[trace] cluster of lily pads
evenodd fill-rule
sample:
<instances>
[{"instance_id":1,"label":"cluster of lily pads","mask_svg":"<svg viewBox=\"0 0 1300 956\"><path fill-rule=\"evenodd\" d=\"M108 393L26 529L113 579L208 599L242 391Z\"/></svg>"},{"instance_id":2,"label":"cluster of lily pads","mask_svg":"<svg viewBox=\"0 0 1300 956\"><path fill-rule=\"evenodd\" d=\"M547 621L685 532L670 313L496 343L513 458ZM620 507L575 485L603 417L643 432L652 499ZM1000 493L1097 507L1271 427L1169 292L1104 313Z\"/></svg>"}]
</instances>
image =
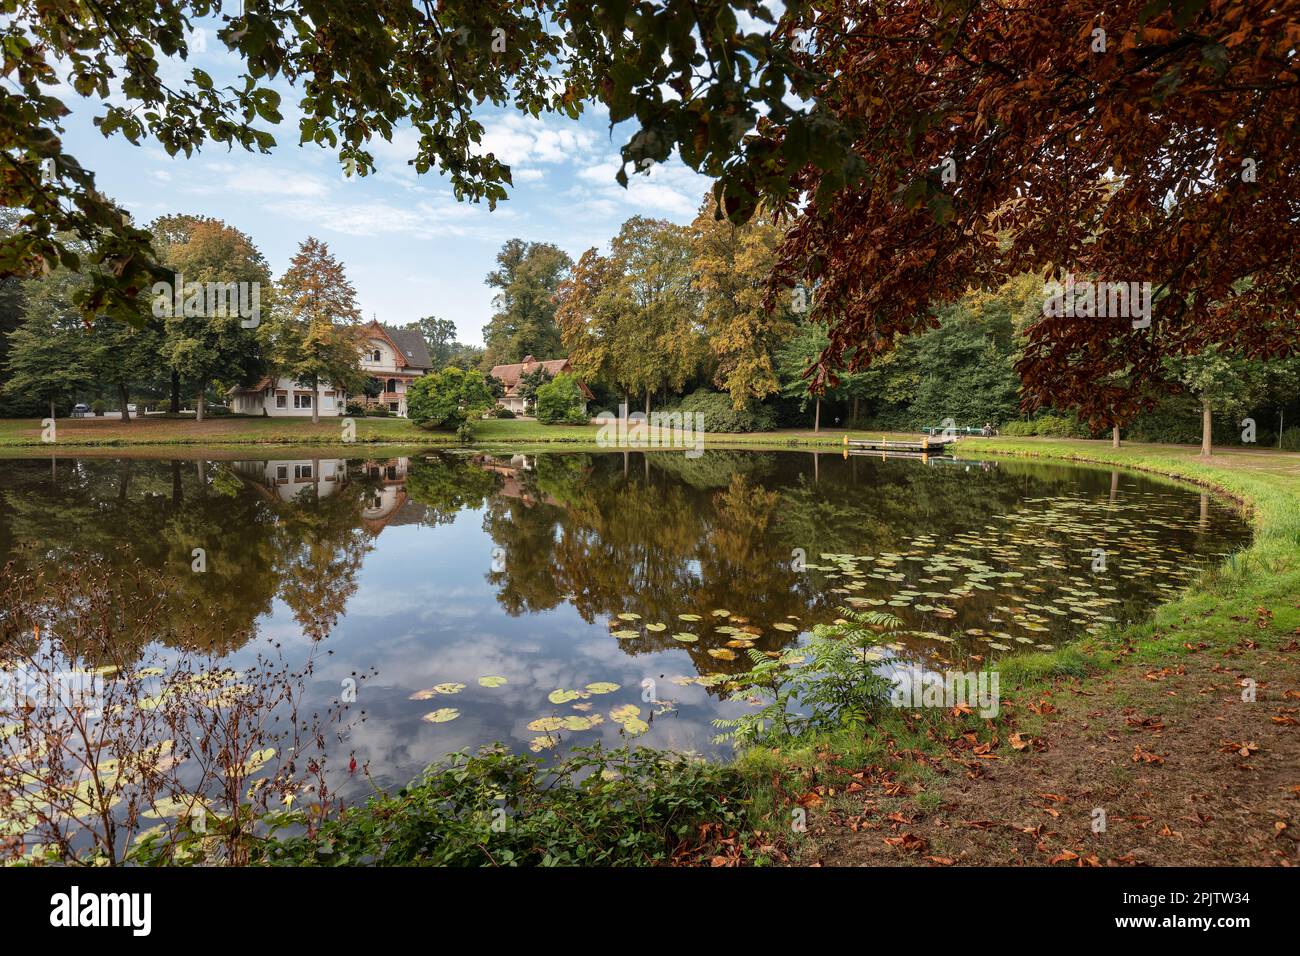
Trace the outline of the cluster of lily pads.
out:
<instances>
[{"instance_id":1,"label":"cluster of lily pads","mask_svg":"<svg viewBox=\"0 0 1300 956\"><path fill-rule=\"evenodd\" d=\"M734 614L729 610L720 608L710 611L710 618L725 622L712 625L712 632L725 638L724 646L706 649L706 653L718 660L736 660L737 651L753 647L758 637L762 635L763 629L751 622L749 618ZM683 613L677 616L679 630L671 632L672 639L684 644L697 643L700 638L699 631L704 630L705 619L701 614ZM622 612L610 621L611 635L620 640L631 640L643 636L641 631L627 625L641 621L641 615L631 612ZM790 615L788 620L769 625L775 630L789 633L801 631L800 625L791 622L800 620L796 615ZM662 622L649 622L642 625L646 633L660 633L668 629L670 624Z\"/></svg>"},{"instance_id":2,"label":"cluster of lily pads","mask_svg":"<svg viewBox=\"0 0 1300 956\"><path fill-rule=\"evenodd\" d=\"M548 701L555 706L570 705L574 712L562 716L554 713L536 718L527 724L527 729L539 735L530 740L530 749L535 753L558 746L560 731L579 732L592 729L603 724L606 718L589 701L593 696L608 695L621 690L621 685L607 681L593 681L578 689L559 688L548 693ZM633 704L624 704L611 708L608 719L620 725L623 733L629 737L637 737L649 731L649 723L643 719L641 708ZM410 694L408 700L426 700L458 694L466 688L465 683L445 682ZM456 708L442 707L425 714L422 719L431 723L445 723L460 717L460 712ZM485 688L494 688L507 684L507 679L496 674L478 678L478 683ZM656 700L654 714L660 714L675 707L674 702Z\"/></svg>"}]
</instances>

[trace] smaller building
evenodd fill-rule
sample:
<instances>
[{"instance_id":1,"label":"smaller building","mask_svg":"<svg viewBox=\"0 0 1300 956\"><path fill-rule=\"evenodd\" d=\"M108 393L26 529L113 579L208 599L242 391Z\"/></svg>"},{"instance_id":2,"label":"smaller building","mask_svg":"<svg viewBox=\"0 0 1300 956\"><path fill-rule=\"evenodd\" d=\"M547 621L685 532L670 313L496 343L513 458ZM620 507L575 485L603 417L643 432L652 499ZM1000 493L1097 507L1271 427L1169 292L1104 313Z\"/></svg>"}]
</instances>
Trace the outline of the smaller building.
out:
<instances>
[{"instance_id":1,"label":"smaller building","mask_svg":"<svg viewBox=\"0 0 1300 956\"><path fill-rule=\"evenodd\" d=\"M252 415L264 415L274 417L311 417L316 394L311 388L296 382L292 378L266 376L251 385L233 388L228 393L231 412L235 414ZM342 416L347 400L346 394L339 394L325 382L321 384L319 417Z\"/></svg>"},{"instance_id":2,"label":"smaller building","mask_svg":"<svg viewBox=\"0 0 1300 956\"><path fill-rule=\"evenodd\" d=\"M519 386L522 378L533 373L539 368L545 369L550 379L562 373L573 374L573 367L567 357L540 361L528 354L522 362L495 366L490 371L490 375L501 382L504 387L504 394L498 401L498 405L507 409L517 415L530 414L529 403L519 393ZM594 396L581 380L578 385L586 401L590 401Z\"/></svg>"}]
</instances>

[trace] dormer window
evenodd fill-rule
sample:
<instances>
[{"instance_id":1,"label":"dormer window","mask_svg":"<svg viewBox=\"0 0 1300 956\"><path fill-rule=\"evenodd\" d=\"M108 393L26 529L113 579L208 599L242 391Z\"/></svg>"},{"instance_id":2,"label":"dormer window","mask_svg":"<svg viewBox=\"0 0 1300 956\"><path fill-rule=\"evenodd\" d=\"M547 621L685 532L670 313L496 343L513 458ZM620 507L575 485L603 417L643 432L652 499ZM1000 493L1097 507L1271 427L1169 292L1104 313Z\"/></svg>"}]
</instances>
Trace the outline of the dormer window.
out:
<instances>
[{"instance_id":1,"label":"dormer window","mask_svg":"<svg viewBox=\"0 0 1300 956\"><path fill-rule=\"evenodd\" d=\"M381 363L381 351L378 349L373 349L371 358L374 363Z\"/></svg>"}]
</instances>

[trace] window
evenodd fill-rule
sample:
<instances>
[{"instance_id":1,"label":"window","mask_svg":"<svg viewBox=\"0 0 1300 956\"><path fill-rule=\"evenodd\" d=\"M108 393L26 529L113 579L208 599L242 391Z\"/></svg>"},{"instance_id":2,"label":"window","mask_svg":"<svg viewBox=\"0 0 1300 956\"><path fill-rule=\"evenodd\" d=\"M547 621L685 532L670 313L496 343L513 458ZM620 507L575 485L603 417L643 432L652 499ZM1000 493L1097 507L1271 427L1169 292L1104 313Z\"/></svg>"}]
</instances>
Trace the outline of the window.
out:
<instances>
[{"instance_id":1,"label":"window","mask_svg":"<svg viewBox=\"0 0 1300 956\"><path fill-rule=\"evenodd\" d=\"M287 480L288 474L287 466L281 465L276 467L276 476L277 480Z\"/></svg>"},{"instance_id":2,"label":"window","mask_svg":"<svg viewBox=\"0 0 1300 956\"><path fill-rule=\"evenodd\" d=\"M386 386L386 390L390 393L397 393L397 380L393 378L388 378Z\"/></svg>"},{"instance_id":3,"label":"window","mask_svg":"<svg viewBox=\"0 0 1300 956\"><path fill-rule=\"evenodd\" d=\"M294 398L294 407L301 409L310 409L312 406L312 395L309 393L295 393Z\"/></svg>"},{"instance_id":4,"label":"window","mask_svg":"<svg viewBox=\"0 0 1300 956\"><path fill-rule=\"evenodd\" d=\"M276 392L276 408L287 408L287 396L285 392Z\"/></svg>"},{"instance_id":5,"label":"window","mask_svg":"<svg viewBox=\"0 0 1300 956\"><path fill-rule=\"evenodd\" d=\"M390 411L396 414L399 410L399 403L395 402L389 402L388 405Z\"/></svg>"},{"instance_id":6,"label":"window","mask_svg":"<svg viewBox=\"0 0 1300 956\"><path fill-rule=\"evenodd\" d=\"M295 480L311 480L313 476L313 468L309 463L304 465L294 465L294 476Z\"/></svg>"},{"instance_id":7,"label":"window","mask_svg":"<svg viewBox=\"0 0 1300 956\"><path fill-rule=\"evenodd\" d=\"M380 363L382 360L381 350L375 348L372 352L371 358L372 362L376 363Z\"/></svg>"}]
</instances>

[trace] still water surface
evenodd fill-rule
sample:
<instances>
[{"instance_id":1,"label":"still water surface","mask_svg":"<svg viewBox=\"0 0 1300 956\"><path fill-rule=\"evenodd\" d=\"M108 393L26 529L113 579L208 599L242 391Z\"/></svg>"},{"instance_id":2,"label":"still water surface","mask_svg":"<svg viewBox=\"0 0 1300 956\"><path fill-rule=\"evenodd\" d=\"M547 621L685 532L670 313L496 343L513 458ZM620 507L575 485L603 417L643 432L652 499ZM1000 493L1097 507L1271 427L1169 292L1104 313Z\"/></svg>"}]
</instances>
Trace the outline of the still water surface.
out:
<instances>
[{"instance_id":1,"label":"still water surface","mask_svg":"<svg viewBox=\"0 0 1300 956\"><path fill-rule=\"evenodd\" d=\"M347 745L382 785L399 785L448 752L499 740L516 749L558 752L573 744L622 744L625 730L609 713L631 703L650 724L638 743L714 755L712 717L736 715L746 705L726 702L716 677L746 669L746 645L772 651L792 644L813 624L835 619L841 606L886 608L907 622L893 653L939 666L985 661L1061 643L1142 616L1248 537L1248 527L1229 506L1185 487L1109 470L1018 462L919 462L794 452L709 452L695 460L677 452L525 455L431 452L396 458L220 461L72 458L0 461L0 558L14 574L72 575L85 556L134 561L163 574L168 612L238 669L270 641L303 658L314 645L318 657L307 703L324 710L352 673L369 673L356 704L367 712ZM592 727L547 736L528 726L549 715ZM660 706L643 702L644 681L653 679ZM195 548L204 549L205 571L193 571Z\"/></svg>"}]
</instances>

